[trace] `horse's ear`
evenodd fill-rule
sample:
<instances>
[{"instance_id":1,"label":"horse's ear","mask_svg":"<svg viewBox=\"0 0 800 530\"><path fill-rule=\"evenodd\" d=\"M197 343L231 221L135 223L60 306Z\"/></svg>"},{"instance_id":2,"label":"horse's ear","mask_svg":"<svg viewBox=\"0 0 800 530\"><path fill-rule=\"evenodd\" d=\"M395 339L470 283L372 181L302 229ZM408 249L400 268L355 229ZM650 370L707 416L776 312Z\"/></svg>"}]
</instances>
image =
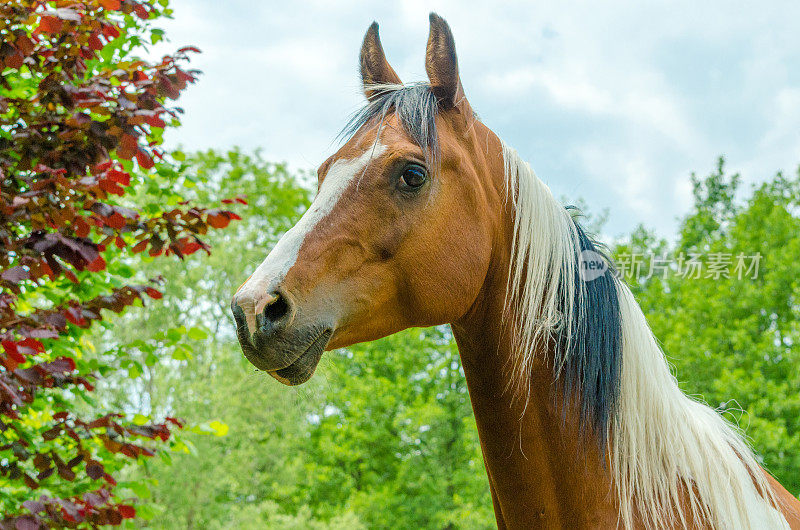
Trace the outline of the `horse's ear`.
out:
<instances>
[{"instance_id":1,"label":"horse's ear","mask_svg":"<svg viewBox=\"0 0 800 530\"><path fill-rule=\"evenodd\" d=\"M459 75L454 39L449 26L443 18L432 12L430 16L430 30L426 53L426 70L431 86L440 101L449 106L456 106L464 100L464 94Z\"/></svg>"},{"instance_id":2,"label":"horse's ear","mask_svg":"<svg viewBox=\"0 0 800 530\"><path fill-rule=\"evenodd\" d=\"M387 61L380 41L377 21L373 22L369 28L364 38L360 55L360 65L362 82L365 95L369 100L379 91L369 88L374 85L395 84L402 84L401 80L394 70Z\"/></svg>"}]
</instances>

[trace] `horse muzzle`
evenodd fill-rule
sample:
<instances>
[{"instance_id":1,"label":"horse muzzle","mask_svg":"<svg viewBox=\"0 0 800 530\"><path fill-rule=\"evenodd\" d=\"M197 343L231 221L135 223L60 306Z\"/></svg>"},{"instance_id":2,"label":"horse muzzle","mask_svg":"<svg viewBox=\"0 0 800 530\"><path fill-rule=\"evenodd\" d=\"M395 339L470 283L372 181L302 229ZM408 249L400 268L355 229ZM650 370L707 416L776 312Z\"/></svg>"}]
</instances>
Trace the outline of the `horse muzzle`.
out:
<instances>
[{"instance_id":1,"label":"horse muzzle","mask_svg":"<svg viewBox=\"0 0 800 530\"><path fill-rule=\"evenodd\" d=\"M268 373L277 380L286 385L300 385L312 376L333 333L334 326L324 319L310 319L303 316L287 293L279 289L274 291L258 300L254 300L245 293L237 293L232 302L231 308L236 324L237 336L245 357L257 368Z\"/></svg>"}]
</instances>

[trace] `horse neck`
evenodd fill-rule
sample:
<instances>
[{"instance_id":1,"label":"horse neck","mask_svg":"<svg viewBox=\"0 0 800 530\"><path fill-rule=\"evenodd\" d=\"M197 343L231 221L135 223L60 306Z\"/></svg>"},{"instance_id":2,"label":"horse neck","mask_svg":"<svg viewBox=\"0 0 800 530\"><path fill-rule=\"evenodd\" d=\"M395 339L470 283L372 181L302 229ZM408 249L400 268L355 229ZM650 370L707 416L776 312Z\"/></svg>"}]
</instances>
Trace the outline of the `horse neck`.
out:
<instances>
[{"instance_id":1,"label":"horse neck","mask_svg":"<svg viewBox=\"0 0 800 530\"><path fill-rule=\"evenodd\" d=\"M555 357L551 351L530 352L530 391L528 399L516 399L508 378L521 352L514 351L510 322L517 322L519 315L506 305L515 229L509 206L506 178L524 177L526 202L522 212L540 212L545 218L529 217L526 222L542 229L546 236L526 244L548 244L559 234L547 232L552 195L497 137L478 122L464 136L472 136L472 152L484 181L482 210L494 224L491 263L480 292L469 312L452 325L467 379L499 527L529 528L544 527L590 528L629 527L665 528L669 527L784 528L787 522L775 508L789 506L788 520L792 529L800 530L800 506L796 499L762 471L747 444L712 410L682 394L640 309L627 288L617 285L622 347L620 394L610 453L604 455L589 429L580 429L579 414L562 413L555 400L555 371L546 361Z\"/></svg>"},{"instance_id":2,"label":"horse neck","mask_svg":"<svg viewBox=\"0 0 800 530\"><path fill-rule=\"evenodd\" d=\"M480 439L499 527L527 528L538 527L555 528L611 527L617 524L617 513L614 509L611 481L594 442L584 433L581 438L576 422L564 417L554 402L552 394L554 379L553 369L542 362L533 367L529 400L515 399L508 385L509 361L514 353L506 323L511 321L504 308L510 256L498 255L475 305L462 320L452 325L461 356ZM538 359L547 359L546 353Z\"/></svg>"}]
</instances>

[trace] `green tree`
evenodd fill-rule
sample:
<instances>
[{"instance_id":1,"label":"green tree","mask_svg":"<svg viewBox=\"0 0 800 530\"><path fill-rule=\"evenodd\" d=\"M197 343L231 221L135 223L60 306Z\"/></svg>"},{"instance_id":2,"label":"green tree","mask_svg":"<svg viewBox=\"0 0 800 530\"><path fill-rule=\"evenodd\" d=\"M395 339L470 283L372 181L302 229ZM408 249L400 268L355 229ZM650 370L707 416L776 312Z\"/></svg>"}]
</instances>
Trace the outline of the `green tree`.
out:
<instances>
[{"instance_id":1,"label":"green tree","mask_svg":"<svg viewBox=\"0 0 800 530\"><path fill-rule=\"evenodd\" d=\"M665 277L658 274L634 284L634 289L655 333L673 365L682 387L687 393L700 396L713 407L717 407L743 428L768 469L795 495L800 493L800 306L800 237L800 175L790 177L780 174L755 188L747 199L736 201L741 177L727 174L721 159L716 171L702 179L693 176L694 208L681 224L677 242L672 246L640 228L633 235L630 242L616 249L617 261L637 252L658 256L668 254L687 261L694 255L704 265L698 277L683 277L675 269ZM723 274L714 273L712 262L728 263ZM746 268L740 271L735 270L740 259ZM758 261L759 270L745 270Z\"/></svg>"},{"instance_id":2,"label":"green tree","mask_svg":"<svg viewBox=\"0 0 800 530\"><path fill-rule=\"evenodd\" d=\"M156 449L155 441L178 443L170 427L180 426L179 420L128 415L126 409L100 406L93 396L94 386L115 368L107 359L126 359L126 351L94 352L88 331L113 314L162 296L156 285L135 272L144 249L151 257L170 255L182 258L206 246L200 238L211 227L223 227L238 216L231 211L178 204L174 162L158 148L165 127L179 125L173 103L197 74L184 68L189 47L153 63L137 58L145 42L156 42L162 34L149 22L170 13L165 0L11 0L0 5L0 284L4 288L0 297L0 510L1 527L38 528L49 526L96 527L134 517L137 483L118 486L117 478L128 462L140 463ZM134 365L129 363L127 375L135 377Z\"/></svg>"},{"instance_id":3,"label":"green tree","mask_svg":"<svg viewBox=\"0 0 800 530\"><path fill-rule=\"evenodd\" d=\"M410 330L370 343L357 345L335 353L327 374L329 388L321 407L313 417L305 458L306 472L298 501L315 507L322 516L338 513L342 506L349 506L371 528L492 528L495 522L475 424L459 356L449 327Z\"/></svg>"}]
</instances>

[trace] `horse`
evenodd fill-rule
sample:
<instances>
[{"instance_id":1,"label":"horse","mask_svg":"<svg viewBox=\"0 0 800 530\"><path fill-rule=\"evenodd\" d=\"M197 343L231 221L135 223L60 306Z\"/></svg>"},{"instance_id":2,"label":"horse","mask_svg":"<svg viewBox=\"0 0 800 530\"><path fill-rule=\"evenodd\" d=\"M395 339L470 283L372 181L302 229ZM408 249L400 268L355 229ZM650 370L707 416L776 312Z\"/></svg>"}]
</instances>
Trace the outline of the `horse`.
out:
<instances>
[{"instance_id":1,"label":"horse","mask_svg":"<svg viewBox=\"0 0 800 530\"><path fill-rule=\"evenodd\" d=\"M318 168L318 193L307 211L283 237L235 294L231 306L243 355L256 367L286 385L299 385L311 377L324 351L380 338L407 328L450 324L458 347L474 413L498 528L661 528L800 529L800 503L761 467L739 431L706 405L683 394L629 288L614 273L610 264L590 279L581 274L581 253L600 251L569 210L562 206L519 154L482 123L468 102L460 78L453 35L446 21L432 12L425 59L428 82L404 84L385 58L376 22L367 29L360 54L360 71L366 102L345 127L342 147Z\"/></svg>"}]
</instances>

